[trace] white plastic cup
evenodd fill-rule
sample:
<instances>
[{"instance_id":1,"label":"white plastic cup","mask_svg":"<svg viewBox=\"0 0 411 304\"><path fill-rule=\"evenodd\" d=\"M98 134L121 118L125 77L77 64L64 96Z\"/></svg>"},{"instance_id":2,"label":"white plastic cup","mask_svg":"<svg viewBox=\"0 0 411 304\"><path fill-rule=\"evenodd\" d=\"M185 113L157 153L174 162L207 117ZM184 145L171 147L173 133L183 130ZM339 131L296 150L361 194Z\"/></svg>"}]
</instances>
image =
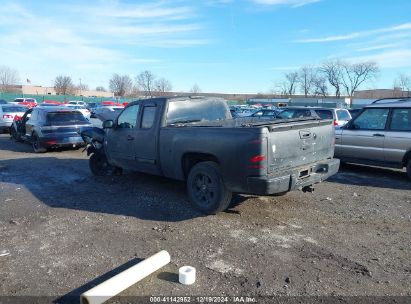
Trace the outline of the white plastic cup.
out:
<instances>
[{"instance_id":1,"label":"white plastic cup","mask_svg":"<svg viewBox=\"0 0 411 304\"><path fill-rule=\"evenodd\" d=\"M188 266L184 266L180 268L179 269L179 282L182 284L186 285L190 285L194 283L196 279L196 270L194 267Z\"/></svg>"}]
</instances>

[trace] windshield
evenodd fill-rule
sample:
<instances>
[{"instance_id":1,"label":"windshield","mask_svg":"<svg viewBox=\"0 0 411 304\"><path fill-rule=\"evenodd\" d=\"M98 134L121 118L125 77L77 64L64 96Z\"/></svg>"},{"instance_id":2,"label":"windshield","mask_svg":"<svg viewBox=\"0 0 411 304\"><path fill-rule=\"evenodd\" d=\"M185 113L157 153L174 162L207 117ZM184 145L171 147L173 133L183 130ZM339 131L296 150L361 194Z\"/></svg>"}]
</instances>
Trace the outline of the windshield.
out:
<instances>
[{"instance_id":1,"label":"windshield","mask_svg":"<svg viewBox=\"0 0 411 304\"><path fill-rule=\"evenodd\" d=\"M2 109L4 113L8 113L25 112L27 109L26 108L18 106L3 106Z\"/></svg>"},{"instance_id":2,"label":"windshield","mask_svg":"<svg viewBox=\"0 0 411 304\"><path fill-rule=\"evenodd\" d=\"M88 120L84 117L82 113L75 111L72 112L68 111L63 111L59 112L51 112L47 114L47 122L50 124L54 125L71 124L89 124Z\"/></svg>"},{"instance_id":3,"label":"windshield","mask_svg":"<svg viewBox=\"0 0 411 304\"><path fill-rule=\"evenodd\" d=\"M210 121L223 120L231 118L231 116L229 113L228 107L224 101L216 99L216 100L207 99L206 101L203 99L187 99L185 100L170 100L166 117L167 125L178 123L200 122L205 121Z\"/></svg>"}]
</instances>

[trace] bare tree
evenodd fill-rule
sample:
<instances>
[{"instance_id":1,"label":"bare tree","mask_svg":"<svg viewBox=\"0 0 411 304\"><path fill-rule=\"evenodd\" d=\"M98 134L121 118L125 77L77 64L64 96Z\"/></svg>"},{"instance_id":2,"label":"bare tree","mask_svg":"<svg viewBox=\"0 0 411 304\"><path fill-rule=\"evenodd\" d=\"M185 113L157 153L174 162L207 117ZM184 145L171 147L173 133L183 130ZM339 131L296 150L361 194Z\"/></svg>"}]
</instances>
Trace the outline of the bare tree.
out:
<instances>
[{"instance_id":1,"label":"bare tree","mask_svg":"<svg viewBox=\"0 0 411 304\"><path fill-rule=\"evenodd\" d=\"M320 72L315 74L317 75L313 78L312 82L313 86L313 93L315 96L319 96L326 97L328 94L328 90L327 81L325 77L321 76Z\"/></svg>"},{"instance_id":2,"label":"bare tree","mask_svg":"<svg viewBox=\"0 0 411 304\"><path fill-rule=\"evenodd\" d=\"M286 94L283 95L288 95L290 96L295 94L296 88L299 80L299 76L298 72L294 71L295 72L290 72L285 74L285 81L282 85L285 90L284 91Z\"/></svg>"},{"instance_id":3,"label":"bare tree","mask_svg":"<svg viewBox=\"0 0 411 304\"><path fill-rule=\"evenodd\" d=\"M102 86L97 86L95 90L101 92L106 92L106 89Z\"/></svg>"},{"instance_id":4,"label":"bare tree","mask_svg":"<svg viewBox=\"0 0 411 304\"><path fill-rule=\"evenodd\" d=\"M339 60L328 60L330 61L325 61L320 68L320 71L325 77L331 86L334 87L335 91L335 96L339 98L341 95L342 80L343 74L343 65L341 61Z\"/></svg>"},{"instance_id":5,"label":"bare tree","mask_svg":"<svg viewBox=\"0 0 411 304\"><path fill-rule=\"evenodd\" d=\"M110 90L114 93L115 96L119 96L123 97L124 96L130 92L132 88L132 80L130 76L126 75L120 75L116 73L115 73L109 81L109 86Z\"/></svg>"},{"instance_id":6,"label":"bare tree","mask_svg":"<svg viewBox=\"0 0 411 304\"><path fill-rule=\"evenodd\" d=\"M78 85L77 84L77 89L82 91L86 91L89 90L89 86L86 84L82 83Z\"/></svg>"},{"instance_id":7,"label":"bare tree","mask_svg":"<svg viewBox=\"0 0 411 304\"><path fill-rule=\"evenodd\" d=\"M54 88L57 94L60 94L65 95L74 93L75 89L75 87L72 80L70 76L64 76L60 75L56 77L54 81Z\"/></svg>"},{"instance_id":8,"label":"bare tree","mask_svg":"<svg viewBox=\"0 0 411 304\"><path fill-rule=\"evenodd\" d=\"M376 77L379 71L379 69L376 62L368 61L370 62L360 62L356 63L342 62L343 69L344 71L342 79L342 84L345 89L348 96L351 98L360 85Z\"/></svg>"},{"instance_id":9,"label":"bare tree","mask_svg":"<svg viewBox=\"0 0 411 304\"><path fill-rule=\"evenodd\" d=\"M0 90L3 91L7 91L10 87L11 86L16 84L19 80L19 76L17 71L6 66L2 65L1 67L0 65Z\"/></svg>"},{"instance_id":10,"label":"bare tree","mask_svg":"<svg viewBox=\"0 0 411 304\"><path fill-rule=\"evenodd\" d=\"M298 72L298 84L299 82L301 88L304 93L305 98L306 97L311 94L313 88L314 80L316 76L316 70L311 66L303 66Z\"/></svg>"},{"instance_id":11,"label":"bare tree","mask_svg":"<svg viewBox=\"0 0 411 304\"><path fill-rule=\"evenodd\" d=\"M155 81L155 86L156 90L159 94L160 95L164 95L164 93L169 92L172 90L172 85L170 81L164 78L161 78Z\"/></svg>"},{"instance_id":12,"label":"bare tree","mask_svg":"<svg viewBox=\"0 0 411 304\"><path fill-rule=\"evenodd\" d=\"M142 72L136 77L136 79L137 85L140 90L143 91L146 97L149 96L151 97L153 92L154 88L155 75L151 72L147 70Z\"/></svg>"},{"instance_id":13,"label":"bare tree","mask_svg":"<svg viewBox=\"0 0 411 304\"><path fill-rule=\"evenodd\" d=\"M402 73L400 73L396 79L394 83L394 88L398 88L402 91L402 95L404 95L404 92L406 92L406 96L409 97L411 92L411 77Z\"/></svg>"},{"instance_id":14,"label":"bare tree","mask_svg":"<svg viewBox=\"0 0 411 304\"><path fill-rule=\"evenodd\" d=\"M190 90L190 93L197 94L201 93L201 89L197 83L195 83Z\"/></svg>"}]
</instances>

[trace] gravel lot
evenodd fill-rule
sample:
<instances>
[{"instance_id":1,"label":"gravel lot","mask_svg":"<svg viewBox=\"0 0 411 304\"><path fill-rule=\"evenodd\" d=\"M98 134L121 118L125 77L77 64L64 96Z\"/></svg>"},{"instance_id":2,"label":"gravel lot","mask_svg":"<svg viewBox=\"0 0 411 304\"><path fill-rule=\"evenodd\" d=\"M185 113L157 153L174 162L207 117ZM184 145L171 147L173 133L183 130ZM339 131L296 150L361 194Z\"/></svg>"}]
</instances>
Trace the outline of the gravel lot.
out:
<instances>
[{"instance_id":1,"label":"gravel lot","mask_svg":"<svg viewBox=\"0 0 411 304\"><path fill-rule=\"evenodd\" d=\"M350 165L345 165L337 176L317 186L313 194L293 192L281 197L236 195L229 210L214 216L204 216L192 210L188 204L183 183L142 174L129 173L119 176L97 178L91 175L86 154L78 150L55 151L42 154L33 154L29 145L12 141L4 133L0 139L0 296L48 296L61 302L68 300L123 269L163 249L170 253L172 261L169 265L123 292L122 295L170 296L174 295L305 296L347 296L351 295L384 296L411 296L411 184L403 171ZM197 267L197 281L194 285L186 286L178 284L178 268L184 265Z\"/></svg>"}]
</instances>

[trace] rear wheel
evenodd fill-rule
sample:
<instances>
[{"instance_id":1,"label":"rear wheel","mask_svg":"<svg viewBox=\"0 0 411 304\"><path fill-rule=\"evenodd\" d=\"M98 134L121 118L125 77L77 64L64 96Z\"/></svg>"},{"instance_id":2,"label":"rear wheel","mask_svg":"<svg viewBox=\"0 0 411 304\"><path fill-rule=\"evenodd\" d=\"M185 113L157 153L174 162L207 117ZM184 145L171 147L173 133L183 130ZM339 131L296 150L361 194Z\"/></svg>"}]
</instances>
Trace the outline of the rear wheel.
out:
<instances>
[{"instance_id":1,"label":"rear wheel","mask_svg":"<svg viewBox=\"0 0 411 304\"><path fill-rule=\"evenodd\" d=\"M232 191L227 190L222 179L218 165L216 163L207 161L209 162L201 162L193 166L189 173L187 180L187 190L190 201L193 207L200 212L207 214L215 214L228 208L232 197Z\"/></svg>"},{"instance_id":2,"label":"rear wheel","mask_svg":"<svg viewBox=\"0 0 411 304\"><path fill-rule=\"evenodd\" d=\"M407 165L407 174L409 179L411 180L411 159L409 159Z\"/></svg>"},{"instance_id":3,"label":"rear wheel","mask_svg":"<svg viewBox=\"0 0 411 304\"><path fill-rule=\"evenodd\" d=\"M41 145L40 141L36 133L33 133L32 138L32 143L33 151L36 153L43 153L47 151L47 149Z\"/></svg>"}]
</instances>

